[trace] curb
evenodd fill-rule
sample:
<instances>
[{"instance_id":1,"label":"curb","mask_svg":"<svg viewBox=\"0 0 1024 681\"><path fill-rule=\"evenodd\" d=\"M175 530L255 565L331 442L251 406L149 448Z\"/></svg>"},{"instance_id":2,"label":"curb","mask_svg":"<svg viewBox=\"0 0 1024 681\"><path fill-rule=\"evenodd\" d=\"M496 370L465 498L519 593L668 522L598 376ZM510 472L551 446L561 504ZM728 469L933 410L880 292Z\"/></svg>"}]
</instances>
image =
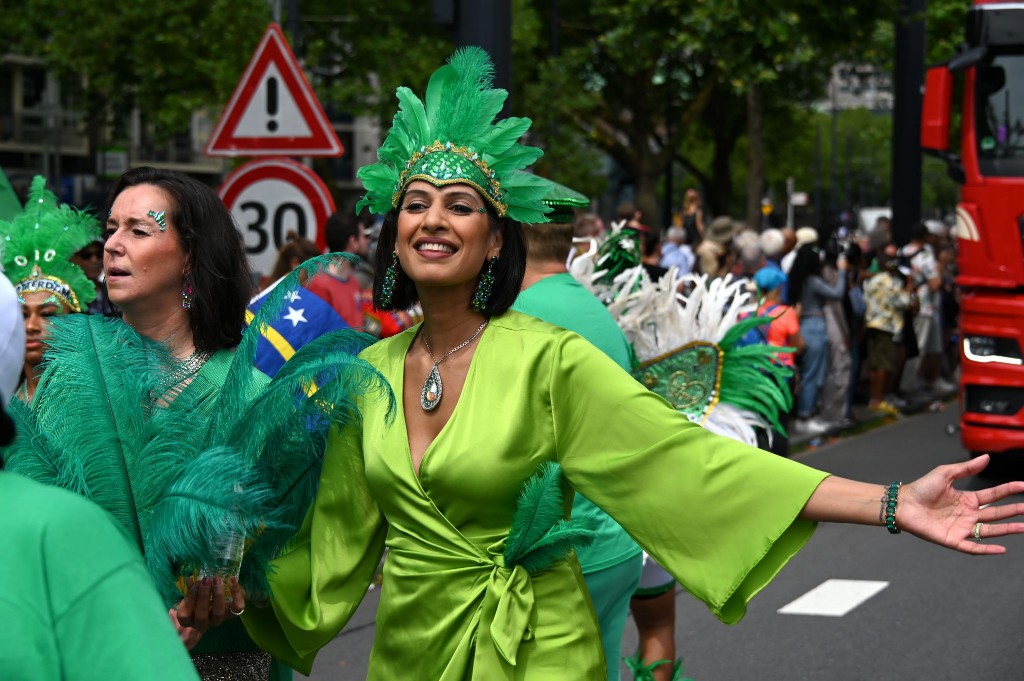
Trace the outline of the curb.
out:
<instances>
[{"instance_id":1,"label":"curb","mask_svg":"<svg viewBox=\"0 0 1024 681\"><path fill-rule=\"evenodd\" d=\"M942 411L951 403L955 403L958 398L955 394L930 397L910 401L898 416L870 412L862 405L855 406L854 410L858 422L848 428L831 430L823 434L805 435L795 435L790 438L789 456L815 450L820 447L897 422L908 416L929 411Z\"/></svg>"}]
</instances>

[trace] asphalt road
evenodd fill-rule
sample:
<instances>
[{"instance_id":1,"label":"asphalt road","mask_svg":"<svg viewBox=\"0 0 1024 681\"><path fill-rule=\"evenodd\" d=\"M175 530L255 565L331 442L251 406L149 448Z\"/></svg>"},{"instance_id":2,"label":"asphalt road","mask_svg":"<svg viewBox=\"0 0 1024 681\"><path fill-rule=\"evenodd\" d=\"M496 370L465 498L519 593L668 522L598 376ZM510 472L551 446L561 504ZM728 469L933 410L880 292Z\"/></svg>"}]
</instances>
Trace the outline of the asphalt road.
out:
<instances>
[{"instance_id":1,"label":"asphalt road","mask_svg":"<svg viewBox=\"0 0 1024 681\"><path fill-rule=\"evenodd\" d=\"M994 557L973 557L942 549L904 534L892 536L879 527L821 525L811 542L752 603L744 621L731 627L719 623L703 605L683 592L677 595L677 646L685 662L686 675L698 681L1019 681L1024 678L1024 585L1024 536L1007 539L1008 554ZM938 464L962 461L967 457L957 438L946 435L946 426L956 422L955 407L944 412L926 413L796 456L803 463L846 477L885 483L895 479L912 480ZM320 653L310 678L325 681L352 681L365 679L366 664L374 633L373 617L380 592L372 589L349 626ZM841 616L782 614L777 611L828 580L865 580L881 590ZM1019 464L1013 464L994 479L967 479L961 487L974 489L1024 474ZM623 650L633 652L636 639L634 626L629 621Z\"/></svg>"}]
</instances>

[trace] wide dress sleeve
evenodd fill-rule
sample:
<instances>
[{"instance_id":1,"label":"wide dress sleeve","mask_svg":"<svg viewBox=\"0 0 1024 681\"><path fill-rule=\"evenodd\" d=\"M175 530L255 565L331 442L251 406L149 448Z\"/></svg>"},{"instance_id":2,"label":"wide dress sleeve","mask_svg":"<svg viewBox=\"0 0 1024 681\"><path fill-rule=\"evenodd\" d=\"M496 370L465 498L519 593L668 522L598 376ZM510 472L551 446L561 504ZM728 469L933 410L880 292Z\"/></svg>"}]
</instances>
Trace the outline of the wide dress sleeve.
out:
<instances>
[{"instance_id":1,"label":"wide dress sleeve","mask_svg":"<svg viewBox=\"0 0 1024 681\"><path fill-rule=\"evenodd\" d=\"M576 335L566 333L553 353L550 396L558 458L571 485L607 512L694 596L705 602L715 615L730 625L741 619L751 598L769 582L810 537L816 524L797 517L825 473L709 432L689 420Z\"/></svg>"},{"instance_id":2,"label":"wide dress sleeve","mask_svg":"<svg viewBox=\"0 0 1024 681\"><path fill-rule=\"evenodd\" d=\"M304 674L309 675L316 653L333 638L349 620L365 595L383 552L386 524L366 485L358 425L350 425L342 431L336 429L329 435L316 499L302 526L280 557L272 562L270 605L264 608L248 607L242 619L251 637L264 649Z\"/></svg>"}]
</instances>

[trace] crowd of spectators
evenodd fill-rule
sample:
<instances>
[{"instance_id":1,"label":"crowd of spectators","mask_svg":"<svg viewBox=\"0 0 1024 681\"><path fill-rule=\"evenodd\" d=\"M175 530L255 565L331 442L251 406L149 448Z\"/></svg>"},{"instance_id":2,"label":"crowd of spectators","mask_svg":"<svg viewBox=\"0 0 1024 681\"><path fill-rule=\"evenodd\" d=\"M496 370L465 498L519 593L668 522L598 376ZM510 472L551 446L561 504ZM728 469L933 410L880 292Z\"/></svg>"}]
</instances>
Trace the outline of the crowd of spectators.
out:
<instances>
[{"instance_id":1,"label":"crowd of spectators","mask_svg":"<svg viewBox=\"0 0 1024 681\"><path fill-rule=\"evenodd\" d=\"M849 428L872 416L896 416L949 396L956 390L958 305L955 284L955 244L943 222L920 222L910 226L910 241L900 248L894 241L890 220L884 217L866 228L838 228L824 238L812 227L755 230L727 216L714 217L705 224L699 201L687 193L686 210L664 231L647 225L631 203L617 211L627 228L636 230L643 246L643 265L653 277L675 267L680 274L705 274L712 278L730 275L747 280L759 303L759 312L773 318L763 342L794 349L782 360L794 367L794 406L789 431L798 436L813 436ZM581 240L602 234L605 225L595 215L587 214L577 218L576 235Z\"/></svg>"},{"instance_id":2,"label":"crowd of spectators","mask_svg":"<svg viewBox=\"0 0 1024 681\"><path fill-rule=\"evenodd\" d=\"M814 227L754 229L725 215L706 220L698 193L690 189L682 211L665 231L650 225L635 205L626 202L616 212L616 221L637 233L644 268L656 280L673 267L680 274L705 274L712 278L731 276L746 279L758 302L760 314L774 318L765 330L763 342L792 349L779 357L795 370L791 386L795 402L787 431L798 436L813 436L850 428L871 415L897 416L955 392L958 355L956 334L958 310L955 276L955 245L944 224L933 221L911 225L909 242L900 248L894 243L890 220L884 217L865 229L838 228L824 239ZM333 216L327 231L334 241L330 250L346 250L362 256L359 278L373 276L369 265L373 228L350 216ZM596 213L578 214L574 223L575 249L586 249L591 239L602 240L610 228ZM402 324L392 324L379 336L388 336L415 321L412 316ZM785 437L776 437L775 451L784 452L788 443ZM369 285L361 282L352 297L357 301ZM367 324L380 315L365 306Z\"/></svg>"}]
</instances>

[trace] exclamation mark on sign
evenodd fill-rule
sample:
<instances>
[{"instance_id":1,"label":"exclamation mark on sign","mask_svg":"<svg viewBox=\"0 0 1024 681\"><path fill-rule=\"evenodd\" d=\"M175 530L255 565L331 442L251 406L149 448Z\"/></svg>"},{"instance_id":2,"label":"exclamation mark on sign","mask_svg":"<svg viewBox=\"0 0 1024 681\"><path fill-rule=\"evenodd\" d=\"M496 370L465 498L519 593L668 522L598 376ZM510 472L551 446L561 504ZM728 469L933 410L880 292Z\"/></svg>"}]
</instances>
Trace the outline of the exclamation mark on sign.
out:
<instances>
[{"instance_id":1,"label":"exclamation mark on sign","mask_svg":"<svg viewBox=\"0 0 1024 681\"><path fill-rule=\"evenodd\" d=\"M267 113L270 118L267 123L267 127L270 132L275 132L278 127L278 122L272 118L278 114L278 82L276 77L271 76L267 80L267 86L266 105Z\"/></svg>"}]
</instances>

